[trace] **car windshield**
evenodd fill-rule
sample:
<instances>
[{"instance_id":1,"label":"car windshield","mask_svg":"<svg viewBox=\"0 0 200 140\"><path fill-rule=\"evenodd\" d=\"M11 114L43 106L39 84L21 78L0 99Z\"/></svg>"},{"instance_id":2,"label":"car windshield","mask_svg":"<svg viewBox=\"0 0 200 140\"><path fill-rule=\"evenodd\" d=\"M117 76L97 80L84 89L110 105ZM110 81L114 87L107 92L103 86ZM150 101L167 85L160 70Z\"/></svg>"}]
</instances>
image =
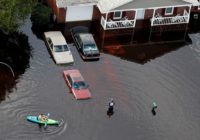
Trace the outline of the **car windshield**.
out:
<instances>
[{"instance_id":1,"label":"car windshield","mask_svg":"<svg viewBox=\"0 0 200 140\"><path fill-rule=\"evenodd\" d=\"M73 87L76 89L86 89L88 87L86 83L83 81L77 81L79 82L74 82Z\"/></svg>"},{"instance_id":2,"label":"car windshield","mask_svg":"<svg viewBox=\"0 0 200 140\"><path fill-rule=\"evenodd\" d=\"M54 48L55 53L56 52L60 52L69 51L68 46L66 45L55 45Z\"/></svg>"},{"instance_id":3,"label":"car windshield","mask_svg":"<svg viewBox=\"0 0 200 140\"><path fill-rule=\"evenodd\" d=\"M93 50L97 50L97 48L95 44L85 44L84 47L85 52L86 51Z\"/></svg>"}]
</instances>

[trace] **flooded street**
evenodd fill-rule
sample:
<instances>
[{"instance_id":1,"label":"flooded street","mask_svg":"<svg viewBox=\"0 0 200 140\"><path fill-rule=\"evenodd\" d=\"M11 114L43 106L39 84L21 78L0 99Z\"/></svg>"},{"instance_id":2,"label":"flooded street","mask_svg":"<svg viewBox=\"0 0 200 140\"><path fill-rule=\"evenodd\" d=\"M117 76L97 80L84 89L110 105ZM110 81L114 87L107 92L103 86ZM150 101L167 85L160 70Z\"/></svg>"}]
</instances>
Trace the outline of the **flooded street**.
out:
<instances>
[{"instance_id":1,"label":"flooded street","mask_svg":"<svg viewBox=\"0 0 200 140\"><path fill-rule=\"evenodd\" d=\"M134 57L129 59L129 56L123 56L126 52L116 56L108 52L102 52L99 61L84 62L80 57L74 45L70 44L71 50L74 57L75 64L71 66L64 66L56 65L51 58L48 52L44 41L38 38L32 33L31 28L30 21L21 29L28 36L30 45L32 48L32 56L30 59L30 63L24 74L20 75L16 82L15 86L10 93L0 105L0 140L55 140L134 140L200 140L200 112L199 108L200 104L200 48L199 33L190 35L193 43L189 45L185 45L174 49L170 49L171 45L160 45L160 47L168 47L165 52L153 54L149 57L151 59L140 64L134 61ZM79 69L85 80L89 83L89 87L92 95L92 99L79 101L75 100L65 82L62 74L63 70L72 69L74 68ZM46 129L26 120L26 115L38 115L41 113L50 113L50 118L61 120L60 126L50 126ZM115 102L114 113L111 117L107 116L108 102L111 97ZM158 107L154 116L152 113L152 103L157 102Z\"/></svg>"}]
</instances>

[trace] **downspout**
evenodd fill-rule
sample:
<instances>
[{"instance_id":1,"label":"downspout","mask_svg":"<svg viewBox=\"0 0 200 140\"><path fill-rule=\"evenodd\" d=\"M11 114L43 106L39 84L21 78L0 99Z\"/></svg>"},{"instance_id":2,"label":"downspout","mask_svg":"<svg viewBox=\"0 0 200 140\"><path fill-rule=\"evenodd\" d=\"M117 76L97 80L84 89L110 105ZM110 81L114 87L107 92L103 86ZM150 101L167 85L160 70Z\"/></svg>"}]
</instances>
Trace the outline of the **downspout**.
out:
<instances>
[{"instance_id":1,"label":"downspout","mask_svg":"<svg viewBox=\"0 0 200 140\"><path fill-rule=\"evenodd\" d=\"M106 14L105 22L104 29L106 29L107 19L108 15L108 11Z\"/></svg>"},{"instance_id":2,"label":"downspout","mask_svg":"<svg viewBox=\"0 0 200 140\"><path fill-rule=\"evenodd\" d=\"M190 5L188 13L188 16L187 23L189 23L190 15L192 5Z\"/></svg>"},{"instance_id":3,"label":"downspout","mask_svg":"<svg viewBox=\"0 0 200 140\"><path fill-rule=\"evenodd\" d=\"M153 14L153 16L151 22L151 26L153 26L153 24L155 13L156 9L154 9Z\"/></svg>"},{"instance_id":4,"label":"downspout","mask_svg":"<svg viewBox=\"0 0 200 140\"><path fill-rule=\"evenodd\" d=\"M189 6L188 16L187 23L184 36L184 40L185 40L187 32L187 30L189 22L190 17L191 7L192 5Z\"/></svg>"},{"instance_id":5,"label":"downspout","mask_svg":"<svg viewBox=\"0 0 200 140\"><path fill-rule=\"evenodd\" d=\"M154 20L154 19L156 8L154 8L153 11L153 15L151 21L151 27L149 37L149 41L151 41L152 28Z\"/></svg>"},{"instance_id":6,"label":"downspout","mask_svg":"<svg viewBox=\"0 0 200 140\"><path fill-rule=\"evenodd\" d=\"M134 29L135 27L137 15L137 13L138 9L136 9L134 22Z\"/></svg>"}]
</instances>

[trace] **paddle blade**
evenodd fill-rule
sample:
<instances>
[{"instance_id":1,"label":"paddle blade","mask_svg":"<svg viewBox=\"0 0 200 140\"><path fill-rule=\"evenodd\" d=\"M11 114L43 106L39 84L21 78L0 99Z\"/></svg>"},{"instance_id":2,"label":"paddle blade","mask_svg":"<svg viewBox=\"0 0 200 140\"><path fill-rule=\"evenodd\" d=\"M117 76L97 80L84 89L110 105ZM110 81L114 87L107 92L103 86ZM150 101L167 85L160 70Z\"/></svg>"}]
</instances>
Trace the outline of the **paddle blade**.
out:
<instances>
[{"instance_id":1,"label":"paddle blade","mask_svg":"<svg viewBox=\"0 0 200 140\"><path fill-rule=\"evenodd\" d=\"M46 128L47 127L47 123L45 123L44 127Z\"/></svg>"}]
</instances>

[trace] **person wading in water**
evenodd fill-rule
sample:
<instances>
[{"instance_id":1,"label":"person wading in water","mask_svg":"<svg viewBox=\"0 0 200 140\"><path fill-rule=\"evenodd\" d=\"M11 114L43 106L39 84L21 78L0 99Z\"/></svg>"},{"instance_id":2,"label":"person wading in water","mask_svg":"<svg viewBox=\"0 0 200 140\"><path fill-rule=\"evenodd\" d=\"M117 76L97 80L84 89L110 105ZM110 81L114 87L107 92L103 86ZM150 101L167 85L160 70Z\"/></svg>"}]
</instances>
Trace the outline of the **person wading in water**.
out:
<instances>
[{"instance_id":1,"label":"person wading in water","mask_svg":"<svg viewBox=\"0 0 200 140\"><path fill-rule=\"evenodd\" d=\"M109 105L107 112L107 114L109 117L114 114L114 106L115 104L113 98L111 98L108 105Z\"/></svg>"},{"instance_id":2,"label":"person wading in water","mask_svg":"<svg viewBox=\"0 0 200 140\"><path fill-rule=\"evenodd\" d=\"M154 110L158 107L157 106L156 102L153 102L152 113L154 115L156 115L156 111Z\"/></svg>"}]
</instances>

